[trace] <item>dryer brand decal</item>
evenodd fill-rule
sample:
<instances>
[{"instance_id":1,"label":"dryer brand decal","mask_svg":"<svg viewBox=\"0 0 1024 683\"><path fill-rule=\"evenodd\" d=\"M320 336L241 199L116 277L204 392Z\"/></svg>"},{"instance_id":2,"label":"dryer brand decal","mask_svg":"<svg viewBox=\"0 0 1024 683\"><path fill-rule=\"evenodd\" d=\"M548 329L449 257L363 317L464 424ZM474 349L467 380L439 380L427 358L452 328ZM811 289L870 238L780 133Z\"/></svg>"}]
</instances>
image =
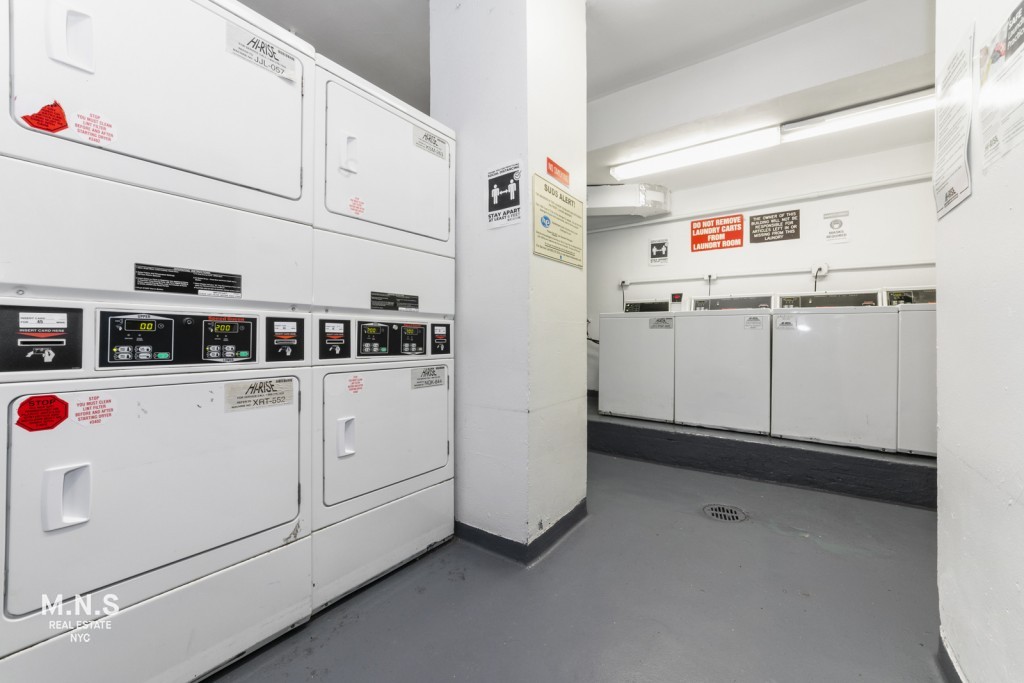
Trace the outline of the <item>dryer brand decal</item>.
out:
<instances>
[{"instance_id":1,"label":"dryer brand decal","mask_svg":"<svg viewBox=\"0 0 1024 683\"><path fill-rule=\"evenodd\" d=\"M22 116L22 120L30 127L50 133L55 133L68 129L68 124L64 110L59 102L53 101L52 103L44 106L35 113Z\"/></svg>"},{"instance_id":2,"label":"dryer brand decal","mask_svg":"<svg viewBox=\"0 0 1024 683\"><path fill-rule=\"evenodd\" d=\"M411 372L411 385L412 389L418 389L430 387L443 386L446 384L446 366L434 366L433 367L417 368L413 368Z\"/></svg>"},{"instance_id":3,"label":"dryer brand decal","mask_svg":"<svg viewBox=\"0 0 1024 683\"><path fill-rule=\"evenodd\" d=\"M40 395L26 398L18 407L16 425L30 432L50 430L56 427L66 420L68 416L68 403L55 395Z\"/></svg>"},{"instance_id":4,"label":"dryer brand decal","mask_svg":"<svg viewBox=\"0 0 1024 683\"><path fill-rule=\"evenodd\" d=\"M102 424L114 415L115 409L114 400L110 396L102 394L93 394L75 400L71 410L74 420L80 425L97 425Z\"/></svg>"},{"instance_id":5,"label":"dryer brand decal","mask_svg":"<svg viewBox=\"0 0 1024 683\"><path fill-rule=\"evenodd\" d=\"M442 160L447 160L448 154L448 144L444 139L417 126L413 126L413 145L437 157Z\"/></svg>"},{"instance_id":6,"label":"dryer brand decal","mask_svg":"<svg viewBox=\"0 0 1024 683\"><path fill-rule=\"evenodd\" d=\"M294 378L276 378L274 379L260 379L232 382L226 384L224 397L225 412L231 412L273 407L293 404L295 399Z\"/></svg>"},{"instance_id":7,"label":"dryer brand decal","mask_svg":"<svg viewBox=\"0 0 1024 683\"><path fill-rule=\"evenodd\" d=\"M747 316L744 321L744 329L757 330L763 329L763 322L761 317L757 316Z\"/></svg>"},{"instance_id":8,"label":"dryer brand decal","mask_svg":"<svg viewBox=\"0 0 1024 683\"><path fill-rule=\"evenodd\" d=\"M238 26L228 23L226 35L226 49L231 53L267 71L290 81L295 81L297 77L296 59L276 45L253 34Z\"/></svg>"},{"instance_id":9,"label":"dryer brand decal","mask_svg":"<svg viewBox=\"0 0 1024 683\"><path fill-rule=\"evenodd\" d=\"M649 320L649 329L673 329L673 317L654 317Z\"/></svg>"},{"instance_id":10,"label":"dryer brand decal","mask_svg":"<svg viewBox=\"0 0 1024 683\"><path fill-rule=\"evenodd\" d=\"M790 315L780 315L775 318L776 323L774 328L778 329L796 329L796 321L794 316Z\"/></svg>"},{"instance_id":11,"label":"dryer brand decal","mask_svg":"<svg viewBox=\"0 0 1024 683\"><path fill-rule=\"evenodd\" d=\"M105 145L111 143L114 139L114 125L97 113L78 113L73 116L73 126L78 135L87 142L97 145Z\"/></svg>"}]
</instances>

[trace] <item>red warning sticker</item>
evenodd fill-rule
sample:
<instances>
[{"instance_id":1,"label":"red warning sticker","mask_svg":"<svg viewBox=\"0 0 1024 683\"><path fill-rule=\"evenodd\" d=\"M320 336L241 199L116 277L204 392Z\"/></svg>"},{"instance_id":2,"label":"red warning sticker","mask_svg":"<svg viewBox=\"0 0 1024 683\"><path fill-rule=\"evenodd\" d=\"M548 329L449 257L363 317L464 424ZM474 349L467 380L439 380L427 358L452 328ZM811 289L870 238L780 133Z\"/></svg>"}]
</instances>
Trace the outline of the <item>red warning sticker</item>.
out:
<instances>
[{"instance_id":1,"label":"red warning sticker","mask_svg":"<svg viewBox=\"0 0 1024 683\"><path fill-rule=\"evenodd\" d=\"M28 431L40 431L53 429L68 418L68 403L54 395L40 395L27 398L18 407L17 412L18 418L16 425Z\"/></svg>"},{"instance_id":2,"label":"red warning sticker","mask_svg":"<svg viewBox=\"0 0 1024 683\"><path fill-rule=\"evenodd\" d=\"M348 389L350 393L357 394L364 388L363 379L358 376L354 376L349 379L348 384Z\"/></svg>"},{"instance_id":3,"label":"red warning sticker","mask_svg":"<svg viewBox=\"0 0 1024 683\"><path fill-rule=\"evenodd\" d=\"M114 135L113 124L102 118L99 114L91 113L85 114L79 113L74 116L74 128L79 135L89 142L98 145L107 144L113 141Z\"/></svg>"},{"instance_id":4,"label":"red warning sticker","mask_svg":"<svg viewBox=\"0 0 1024 683\"><path fill-rule=\"evenodd\" d=\"M75 401L72 411L73 417L79 424L88 425L98 425L114 415L114 400L103 394L86 396Z\"/></svg>"},{"instance_id":5,"label":"red warning sticker","mask_svg":"<svg viewBox=\"0 0 1024 683\"><path fill-rule=\"evenodd\" d=\"M357 216L361 216L365 211L365 202L358 197L354 197L350 199L349 206L350 211L353 215Z\"/></svg>"},{"instance_id":6,"label":"red warning sticker","mask_svg":"<svg viewBox=\"0 0 1024 683\"><path fill-rule=\"evenodd\" d=\"M69 127L63 107L56 100L53 103L42 107L38 112L21 117L30 127L50 133L56 133L64 130Z\"/></svg>"}]
</instances>

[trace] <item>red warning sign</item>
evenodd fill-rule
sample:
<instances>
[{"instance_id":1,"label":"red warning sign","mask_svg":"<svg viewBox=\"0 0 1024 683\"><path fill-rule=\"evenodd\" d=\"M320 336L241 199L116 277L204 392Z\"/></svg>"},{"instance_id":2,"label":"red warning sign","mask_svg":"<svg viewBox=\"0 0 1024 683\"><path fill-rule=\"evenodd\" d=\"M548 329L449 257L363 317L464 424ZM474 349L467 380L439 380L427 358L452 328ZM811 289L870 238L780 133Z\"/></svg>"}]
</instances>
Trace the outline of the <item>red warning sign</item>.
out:
<instances>
[{"instance_id":1,"label":"red warning sign","mask_svg":"<svg viewBox=\"0 0 1024 683\"><path fill-rule=\"evenodd\" d=\"M55 101L52 104L46 105L37 112L33 114L22 116L22 118L30 127L50 133L56 133L69 128L65 113L59 102Z\"/></svg>"},{"instance_id":2,"label":"red warning sign","mask_svg":"<svg viewBox=\"0 0 1024 683\"><path fill-rule=\"evenodd\" d=\"M567 187L570 185L570 173L549 157L548 156L546 168L548 175L554 178Z\"/></svg>"},{"instance_id":3,"label":"red warning sign","mask_svg":"<svg viewBox=\"0 0 1024 683\"><path fill-rule=\"evenodd\" d=\"M19 406L17 410L18 419L16 425L28 431L40 431L53 429L68 418L68 403L54 395L40 395L27 398Z\"/></svg>"},{"instance_id":4,"label":"red warning sign","mask_svg":"<svg viewBox=\"0 0 1024 683\"><path fill-rule=\"evenodd\" d=\"M348 389L350 393L357 394L364 388L363 379L358 376L354 376L349 379L348 385Z\"/></svg>"},{"instance_id":5,"label":"red warning sign","mask_svg":"<svg viewBox=\"0 0 1024 683\"><path fill-rule=\"evenodd\" d=\"M691 222L691 252L696 252L741 247L744 243L744 214L726 216L714 217Z\"/></svg>"}]
</instances>

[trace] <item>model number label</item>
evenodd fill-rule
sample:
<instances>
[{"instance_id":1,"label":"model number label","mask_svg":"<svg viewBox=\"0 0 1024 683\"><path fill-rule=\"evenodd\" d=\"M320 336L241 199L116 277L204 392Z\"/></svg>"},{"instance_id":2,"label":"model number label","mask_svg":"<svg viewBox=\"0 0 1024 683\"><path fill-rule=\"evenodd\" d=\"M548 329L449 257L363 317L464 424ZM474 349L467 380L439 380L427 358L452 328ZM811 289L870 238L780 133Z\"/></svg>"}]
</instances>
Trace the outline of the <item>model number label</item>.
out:
<instances>
[{"instance_id":1,"label":"model number label","mask_svg":"<svg viewBox=\"0 0 1024 683\"><path fill-rule=\"evenodd\" d=\"M446 366L433 366L422 368L413 368L411 372L411 388L416 389L446 385Z\"/></svg>"},{"instance_id":2,"label":"model number label","mask_svg":"<svg viewBox=\"0 0 1024 683\"><path fill-rule=\"evenodd\" d=\"M276 45L257 36L233 24L227 24L226 43L227 50L233 54L267 71L290 81L296 81L296 59Z\"/></svg>"},{"instance_id":3,"label":"model number label","mask_svg":"<svg viewBox=\"0 0 1024 683\"><path fill-rule=\"evenodd\" d=\"M224 402L225 412L266 408L284 405L290 405L294 403L294 378L276 378L230 382L225 387Z\"/></svg>"}]
</instances>

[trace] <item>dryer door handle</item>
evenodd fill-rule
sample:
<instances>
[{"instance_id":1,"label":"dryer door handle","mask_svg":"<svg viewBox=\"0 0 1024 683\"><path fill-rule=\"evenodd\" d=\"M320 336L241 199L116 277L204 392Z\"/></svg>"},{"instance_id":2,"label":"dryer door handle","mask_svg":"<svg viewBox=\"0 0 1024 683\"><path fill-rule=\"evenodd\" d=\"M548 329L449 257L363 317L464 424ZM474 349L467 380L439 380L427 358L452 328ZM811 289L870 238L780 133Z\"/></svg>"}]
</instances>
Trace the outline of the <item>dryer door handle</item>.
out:
<instances>
[{"instance_id":1,"label":"dryer door handle","mask_svg":"<svg viewBox=\"0 0 1024 683\"><path fill-rule=\"evenodd\" d=\"M89 73L94 73L94 50L93 21L91 16L83 12L72 9L69 4L61 0L50 0L48 9L47 42L48 55L52 59Z\"/></svg>"},{"instance_id":2,"label":"dryer door handle","mask_svg":"<svg viewBox=\"0 0 1024 683\"><path fill-rule=\"evenodd\" d=\"M355 446L355 416L339 418L336 425L336 456L340 458L351 456L356 453Z\"/></svg>"},{"instance_id":3,"label":"dryer door handle","mask_svg":"<svg viewBox=\"0 0 1024 683\"><path fill-rule=\"evenodd\" d=\"M81 464L45 470L43 474L43 531L50 531L89 522L91 506L91 464Z\"/></svg>"},{"instance_id":4,"label":"dryer door handle","mask_svg":"<svg viewBox=\"0 0 1024 683\"><path fill-rule=\"evenodd\" d=\"M358 174L358 139L356 136L346 132L341 132L340 137L342 141L339 147L340 156L339 163L339 169L350 174Z\"/></svg>"}]
</instances>

